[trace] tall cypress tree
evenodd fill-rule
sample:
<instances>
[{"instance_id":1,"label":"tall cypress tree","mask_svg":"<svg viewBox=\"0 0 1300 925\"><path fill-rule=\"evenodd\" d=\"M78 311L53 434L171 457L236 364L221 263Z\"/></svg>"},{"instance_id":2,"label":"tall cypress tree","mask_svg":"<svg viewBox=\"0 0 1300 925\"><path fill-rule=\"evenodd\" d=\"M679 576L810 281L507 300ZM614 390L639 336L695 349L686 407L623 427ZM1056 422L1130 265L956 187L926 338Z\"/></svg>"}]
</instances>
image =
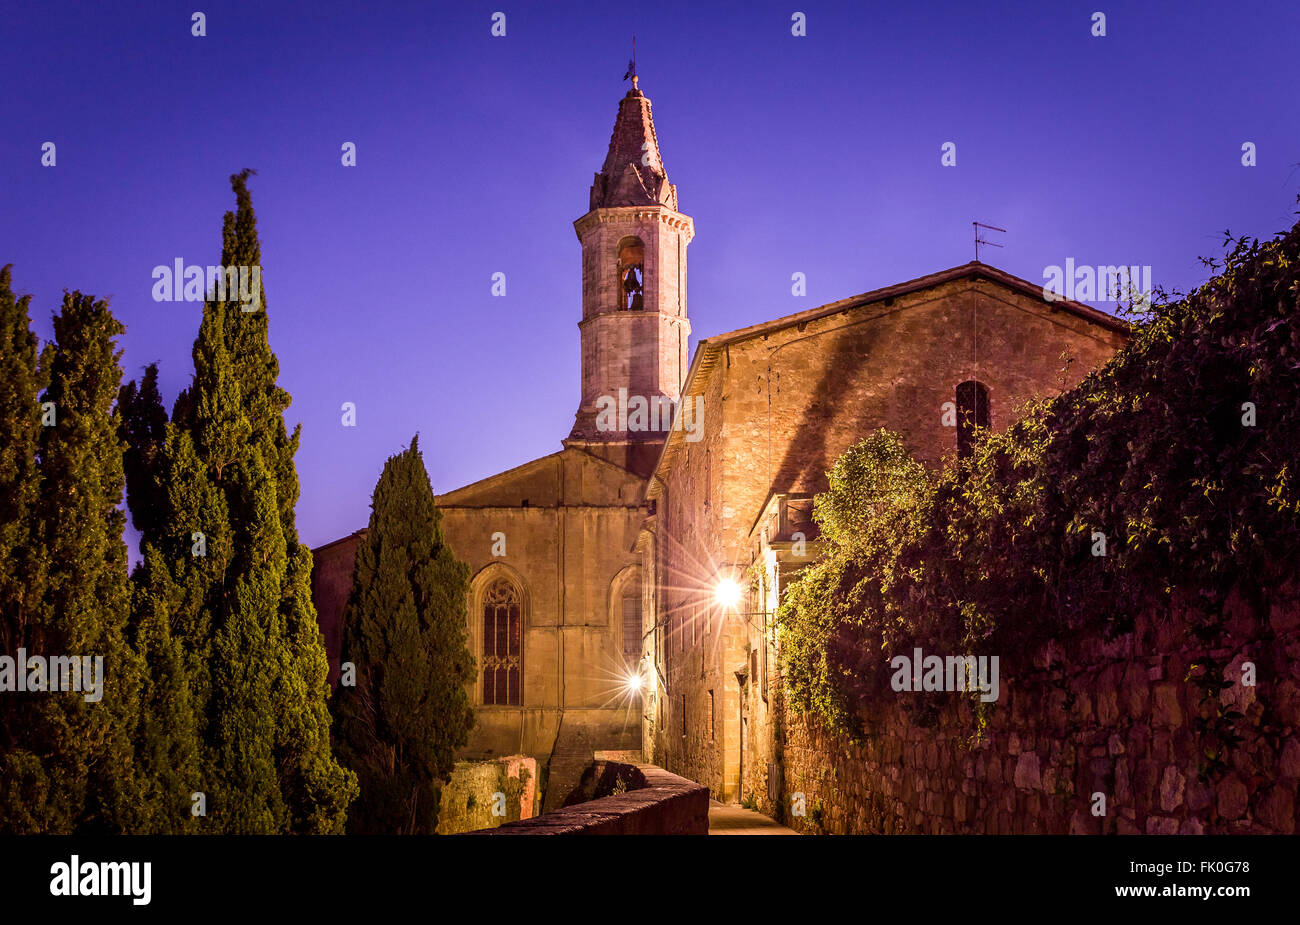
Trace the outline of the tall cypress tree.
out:
<instances>
[{"instance_id":1,"label":"tall cypress tree","mask_svg":"<svg viewBox=\"0 0 1300 925\"><path fill-rule=\"evenodd\" d=\"M444 541L438 511L416 438L407 450L389 458L374 490L368 531L358 550L353 587L344 612L343 660L355 664L356 686L340 686L334 695L341 755L358 773L362 794L349 819L349 832L433 834L437 827L439 786L452 772L454 751L466 743L474 718L465 685L474 678L474 664L466 645L465 604L470 572Z\"/></svg>"},{"instance_id":2,"label":"tall cypress tree","mask_svg":"<svg viewBox=\"0 0 1300 925\"><path fill-rule=\"evenodd\" d=\"M278 384L279 362L269 345L267 304L264 284L256 295L254 312L233 301L225 303L227 322L224 333L262 467L274 487L273 499L279 522L276 545L283 544L284 576L278 591L285 660L272 691L275 719L275 754L291 831L315 833L342 831L349 802L355 797L355 778L334 760L331 750L328 675L328 662L311 593L311 551L299 542L294 512L300 491L294 460L300 440L300 426L288 433L283 416L292 399ZM224 217L222 266L252 267L261 265L260 239L247 181L253 171L247 170L230 177L238 208Z\"/></svg>"},{"instance_id":3,"label":"tall cypress tree","mask_svg":"<svg viewBox=\"0 0 1300 925\"><path fill-rule=\"evenodd\" d=\"M356 790L355 777L335 760L330 750L326 654L310 596L311 552L298 543L293 515L299 488L293 462L299 431L289 435L282 419L290 397L277 385L278 363L268 344L264 296L247 312L234 294L222 302L209 295L194 348L195 375L192 384L177 400L156 469L163 514L143 543L150 570L145 598L154 614L165 610L181 651L194 733L202 742L198 787L209 799L210 817L200 822L201 831L339 833ZM238 208L224 219L222 266L258 267L261 255L245 172L231 178Z\"/></svg>"},{"instance_id":4,"label":"tall cypress tree","mask_svg":"<svg viewBox=\"0 0 1300 925\"><path fill-rule=\"evenodd\" d=\"M22 620L21 611L28 583L23 572L31 565L24 562L24 550L29 546L32 508L38 493L36 451L40 422L38 395L42 386L38 370L37 338L30 328L30 295L16 299L11 287L11 264L0 268L0 618L0 651L13 655ZM12 744L5 739L6 727L0 725L0 747Z\"/></svg>"},{"instance_id":5,"label":"tall cypress tree","mask_svg":"<svg viewBox=\"0 0 1300 925\"><path fill-rule=\"evenodd\" d=\"M51 415L39 433L38 462L40 477L30 542L41 569L32 586L41 596L30 609L23 640L30 656L78 658L83 687L90 687L83 659L98 659L99 698L88 701L82 691L27 693L24 697L22 743L29 755L25 769L45 784L26 809L29 821L41 832L114 832L139 828L140 799L130 738L138 712L139 665L126 640L129 593L121 504L123 489L122 451L114 405L121 379L120 356L113 339L124 331L104 301L74 291L65 295L61 313L54 318L55 343L46 344L39 361L48 385L41 399ZM44 683L52 683L54 668L51 662Z\"/></svg>"},{"instance_id":6,"label":"tall cypress tree","mask_svg":"<svg viewBox=\"0 0 1300 925\"><path fill-rule=\"evenodd\" d=\"M36 462L40 414L38 396L43 384L38 364L37 338L30 328L29 295L16 299L11 287L11 265L0 268L0 653L14 657L20 647L28 647L35 605L39 603L37 575L40 560L32 554L34 508L39 491L39 474ZM0 832L40 831L39 811L34 816L31 808L44 806L49 783L38 757L24 747L29 723L23 713L30 700L9 694L0 697Z\"/></svg>"},{"instance_id":7,"label":"tall cypress tree","mask_svg":"<svg viewBox=\"0 0 1300 925\"><path fill-rule=\"evenodd\" d=\"M152 813L144 830L157 833L226 832L234 807L220 765L213 760L211 706L213 631L220 623L227 573L232 567L233 543L228 503L219 481L237 451L232 441L247 439L248 427L238 412L239 392L231 377L220 334L221 316L205 312L193 351L196 373L189 391L199 395L204 408L220 402L225 414L203 416L204 428L166 423L160 448L149 428L123 425L131 446L127 454L130 497L137 501L131 512L141 535L142 562L134 574L133 641L148 665L140 733L137 739L137 759L148 790ZM149 391L132 383L123 390L136 415L152 416L142 397ZM137 510L146 497L152 497L157 508ZM191 802L194 793L201 794L201 805Z\"/></svg>"},{"instance_id":8,"label":"tall cypress tree","mask_svg":"<svg viewBox=\"0 0 1300 925\"><path fill-rule=\"evenodd\" d=\"M167 487L162 467L167 449L168 423L159 388L157 363L146 366L141 382L128 382L119 392L120 435L128 446L124 456L127 501L133 524L141 534L143 557L132 576L130 643L142 662L141 708L135 738L137 775L141 792L142 815L138 831L151 834L177 834L200 830L191 795L202 790L198 729L183 641L191 641L172 632L172 619L180 610L183 596L160 549L166 545L160 535L168 509ZM175 550L178 559L189 550Z\"/></svg>"}]
</instances>

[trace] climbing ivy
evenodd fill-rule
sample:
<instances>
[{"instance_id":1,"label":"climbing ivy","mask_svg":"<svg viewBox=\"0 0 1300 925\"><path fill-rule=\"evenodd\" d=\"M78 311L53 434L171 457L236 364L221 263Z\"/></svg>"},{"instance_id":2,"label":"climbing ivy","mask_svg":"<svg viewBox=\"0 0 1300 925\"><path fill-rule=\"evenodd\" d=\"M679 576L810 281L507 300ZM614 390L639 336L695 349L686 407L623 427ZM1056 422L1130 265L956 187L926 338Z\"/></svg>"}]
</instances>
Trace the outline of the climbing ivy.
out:
<instances>
[{"instance_id":1,"label":"climbing ivy","mask_svg":"<svg viewBox=\"0 0 1300 925\"><path fill-rule=\"evenodd\" d=\"M1067 646L1082 635L1111 637L1132 629L1136 613L1169 606L1175 595L1195 611L1195 637L1206 653L1198 675L1217 692L1224 666L1208 655L1224 632L1223 605L1231 589L1254 602L1286 578L1300 548L1300 224L1267 242L1225 235L1224 262L1205 261L1216 275L1184 297L1162 298L1134 320L1131 340L1110 362L1075 388L1031 407L1006 432L980 440L973 455L931 475L910 457L899 437L881 430L848 451L829 473L829 489L815 500L814 516L822 530L826 553L792 581L779 613L791 707L819 715L832 729L858 734L872 701L889 693L889 658L920 645L926 652L1029 656L1050 639ZM1222 710L1202 722L1212 765L1235 743L1238 714ZM925 696L908 699L909 708L925 712Z\"/></svg>"}]
</instances>

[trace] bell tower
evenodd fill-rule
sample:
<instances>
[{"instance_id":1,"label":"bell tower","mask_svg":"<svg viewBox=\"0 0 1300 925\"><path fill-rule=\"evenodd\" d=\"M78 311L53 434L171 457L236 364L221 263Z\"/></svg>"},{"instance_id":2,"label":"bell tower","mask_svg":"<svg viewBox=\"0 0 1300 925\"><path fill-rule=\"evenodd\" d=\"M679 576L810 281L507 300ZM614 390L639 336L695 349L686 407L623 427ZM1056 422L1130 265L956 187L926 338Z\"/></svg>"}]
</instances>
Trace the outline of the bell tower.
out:
<instances>
[{"instance_id":1,"label":"bell tower","mask_svg":"<svg viewBox=\"0 0 1300 925\"><path fill-rule=\"evenodd\" d=\"M690 327L687 315L686 251L694 232L692 219L678 210L677 188L667 178L659 148L649 100L639 89L637 76L632 76L632 89L621 99L606 159L590 190L589 211L574 223L582 251L581 400L572 431L565 445L575 444L640 474L648 474L665 439L688 366L687 349Z\"/></svg>"}]
</instances>

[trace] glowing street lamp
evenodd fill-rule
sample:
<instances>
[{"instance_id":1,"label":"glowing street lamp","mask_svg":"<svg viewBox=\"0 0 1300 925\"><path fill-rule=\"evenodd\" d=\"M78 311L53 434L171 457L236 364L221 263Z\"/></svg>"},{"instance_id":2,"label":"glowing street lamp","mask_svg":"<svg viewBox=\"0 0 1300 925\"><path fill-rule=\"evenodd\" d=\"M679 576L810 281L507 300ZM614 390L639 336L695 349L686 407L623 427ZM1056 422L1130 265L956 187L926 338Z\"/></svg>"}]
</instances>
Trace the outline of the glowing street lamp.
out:
<instances>
[{"instance_id":1,"label":"glowing street lamp","mask_svg":"<svg viewBox=\"0 0 1300 925\"><path fill-rule=\"evenodd\" d=\"M638 666L638 670L630 671L625 680L625 685L627 693L634 696L642 693L645 685L645 679Z\"/></svg>"},{"instance_id":2,"label":"glowing street lamp","mask_svg":"<svg viewBox=\"0 0 1300 925\"><path fill-rule=\"evenodd\" d=\"M715 601L724 608L737 608L742 598L742 588L733 578L725 578L719 581L715 589Z\"/></svg>"}]
</instances>

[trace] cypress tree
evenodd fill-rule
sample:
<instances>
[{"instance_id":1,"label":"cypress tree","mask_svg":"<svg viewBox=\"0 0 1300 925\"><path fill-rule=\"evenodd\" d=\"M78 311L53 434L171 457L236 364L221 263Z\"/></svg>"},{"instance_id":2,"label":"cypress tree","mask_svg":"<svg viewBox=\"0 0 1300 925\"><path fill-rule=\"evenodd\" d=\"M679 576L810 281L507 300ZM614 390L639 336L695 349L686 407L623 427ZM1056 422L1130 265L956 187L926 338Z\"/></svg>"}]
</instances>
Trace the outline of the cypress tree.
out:
<instances>
[{"instance_id":1,"label":"cypress tree","mask_svg":"<svg viewBox=\"0 0 1300 925\"><path fill-rule=\"evenodd\" d=\"M36 457L37 438L40 427L40 413L37 397L42 386L38 371L37 337L30 329L30 296L15 298L11 285L11 264L0 268L0 616L0 647L4 653L13 654L17 641L10 636L18 631L21 621L19 610L23 601L25 588L23 550L28 546L31 527L31 510L38 492ZM11 744L0 737L0 747ZM0 735L7 731L0 725Z\"/></svg>"},{"instance_id":2,"label":"cypress tree","mask_svg":"<svg viewBox=\"0 0 1300 925\"><path fill-rule=\"evenodd\" d=\"M18 649L30 645L29 627L38 598L36 592L38 562L32 554L33 512L39 490L36 449L40 424L39 393L43 385L38 364L37 338L30 328L29 295L16 299L11 287L11 265L0 268L0 653L15 657ZM44 805L48 782L41 763L24 745L28 724L23 712L29 701L11 694L0 696L0 833L39 831L40 821L30 810Z\"/></svg>"},{"instance_id":3,"label":"cypress tree","mask_svg":"<svg viewBox=\"0 0 1300 925\"><path fill-rule=\"evenodd\" d=\"M143 557L132 576L130 643L141 660L143 672L135 756L143 816L138 831L150 834L176 834L197 831L199 820L193 813L192 793L201 792L200 746L191 686L194 670L205 670L202 665L188 664L181 637L172 632L172 617L182 611L183 595L161 550L169 545L161 534L168 509L167 487L163 469L167 451L168 421L158 386L158 364L147 365L140 383L129 382L119 391L120 434L128 447L124 456L127 500L133 524L140 533ZM170 544L179 559L189 552Z\"/></svg>"},{"instance_id":4,"label":"cypress tree","mask_svg":"<svg viewBox=\"0 0 1300 925\"><path fill-rule=\"evenodd\" d=\"M288 434L282 416L291 399L277 384L278 363L268 344L264 297L247 312L234 294L225 301L207 300L194 350L195 378L178 399L154 468L162 514L143 539L148 573L142 576L142 615L147 611L159 640L165 632L159 615L166 612L176 648L169 656L185 680L193 733L199 742L198 787L209 801L210 816L198 822L200 831L340 833L356 788L355 779L330 752L326 654L310 596L311 552L298 543L293 515L299 488L293 462L300 433ZM238 209L224 216L222 266L259 268L260 251L245 172L231 178ZM144 461L149 440L135 436L133 444ZM174 794L180 781L158 788Z\"/></svg>"},{"instance_id":5,"label":"cypress tree","mask_svg":"<svg viewBox=\"0 0 1300 925\"><path fill-rule=\"evenodd\" d=\"M374 491L368 531L358 550L352 591L345 609L342 658L356 665L356 686L340 686L334 694L341 754L360 776L361 796L349 819L348 832L432 834L437 826L439 785L452 773L454 751L466 743L474 718L466 687L474 676L474 664L466 644L466 597L470 572L444 541L438 511L416 438L408 449L388 459Z\"/></svg>"},{"instance_id":6,"label":"cypress tree","mask_svg":"<svg viewBox=\"0 0 1300 925\"><path fill-rule=\"evenodd\" d=\"M26 809L28 820L41 832L115 832L139 827L140 797L130 738L138 712L139 666L126 640L129 593L121 504L123 493L122 447L114 405L121 379L120 356L113 339L124 331L104 301L74 291L65 295L61 313L54 318L55 343L46 344L39 361L48 385L41 398L55 418L41 428L38 441L39 488L33 510L31 547L41 569L32 586L41 595L29 612L24 641L29 656L77 658L84 689L90 687L83 659L103 659L97 671L100 689L92 693L50 691L24 694L22 743L28 754L25 769L44 784ZM53 682L54 664L49 663L45 683Z\"/></svg>"},{"instance_id":7,"label":"cypress tree","mask_svg":"<svg viewBox=\"0 0 1300 925\"><path fill-rule=\"evenodd\" d=\"M288 433L283 416L292 399L278 384L279 362L269 345L267 304L264 284L256 295L257 310L247 311L233 300L224 304L227 320L224 332L261 464L274 487L273 501L279 522L277 544L283 544L284 570L279 590L280 627L285 657L270 699L275 711L275 753L291 831L317 833L342 831L349 802L355 797L355 778L334 759L331 750L328 675L328 663L311 593L311 550L299 543L294 513L300 490L294 460L300 440L300 426ZM261 249L247 180L254 172L247 170L230 177L237 209L224 217L222 266L261 267Z\"/></svg>"},{"instance_id":8,"label":"cypress tree","mask_svg":"<svg viewBox=\"0 0 1300 925\"><path fill-rule=\"evenodd\" d=\"M239 831L227 825L239 808L240 796L229 791L221 764L214 759L211 691L213 682L213 632L220 626L234 547L229 506L220 481L238 450L233 443L247 440L248 426L238 411L239 391L231 376L220 332L221 316L206 309L193 350L196 372L190 388L206 411L198 428L193 418L183 427L177 414L163 429L163 441L147 467L153 437L147 428L124 427L132 444L126 458L140 461L135 486L137 501L152 494L158 509L132 513L141 532L142 562L134 574L133 640L149 668L136 756L148 787L152 812L145 831L158 833ZM132 385L124 391L138 402L148 389ZM191 795L202 795L202 816L194 816ZM257 660L265 653L254 649L247 657Z\"/></svg>"}]
</instances>

